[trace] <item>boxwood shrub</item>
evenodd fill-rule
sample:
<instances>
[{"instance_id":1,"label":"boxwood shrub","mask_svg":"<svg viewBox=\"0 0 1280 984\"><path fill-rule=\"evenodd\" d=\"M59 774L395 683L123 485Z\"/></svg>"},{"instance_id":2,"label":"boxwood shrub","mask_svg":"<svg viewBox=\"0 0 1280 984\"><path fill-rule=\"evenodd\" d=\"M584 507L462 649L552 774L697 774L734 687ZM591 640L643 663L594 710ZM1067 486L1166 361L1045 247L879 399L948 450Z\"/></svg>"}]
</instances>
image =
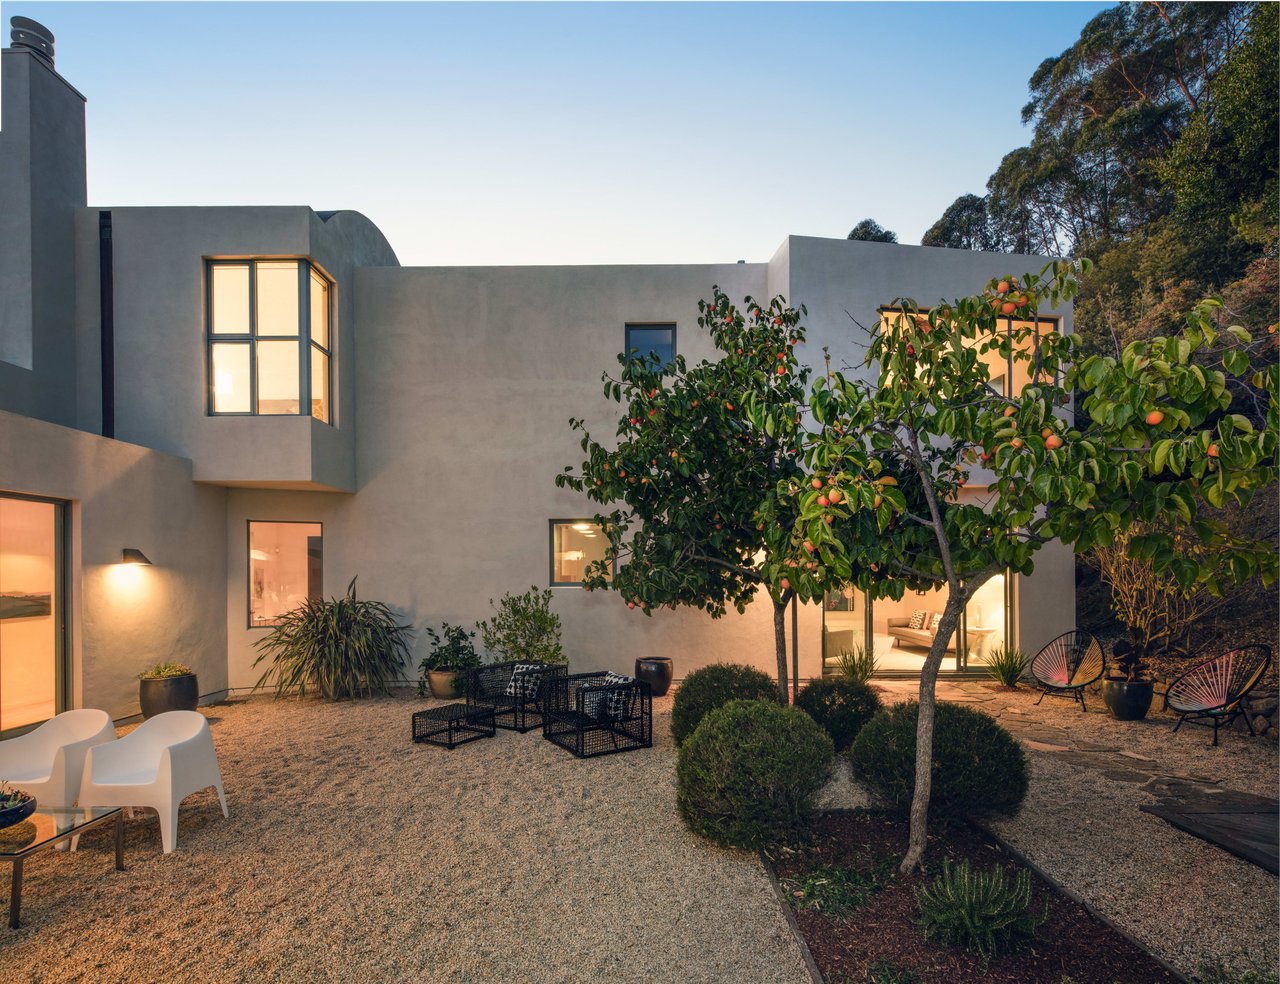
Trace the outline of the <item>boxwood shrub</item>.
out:
<instances>
[{"instance_id":1,"label":"boxwood shrub","mask_svg":"<svg viewBox=\"0 0 1280 984\"><path fill-rule=\"evenodd\" d=\"M989 715L961 705L940 702L936 707L930 815L936 817L981 816L1016 813L1028 790L1027 758L1020 744ZM908 810L913 795L918 703L910 702L888 707L861 729L849 752L855 773L896 808Z\"/></svg>"},{"instance_id":2,"label":"boxwood shrub","mask_svg":"<svg viewBox=\"0 0 1280 984\"><path fill-rule=\"evenodd\" d=\"M677 765L677 805L690 830L723 846L756 850L774 841L811 814L816 795L827 782L835 750L829 737L808 715L794 707L783 706L772 700L735 700L709 712L679 750Z\"/></svg>"},{"instance_id":3,"label":"boxwood shrub","mask_svg":"<svg viewBox=\"0 0 1280 984\"><path fill-rule=\"evenodd\" d=\"M847 749L865 724L872 719L882 706L877 694L864 682L841 676L813 679L797 692L795 703L797 707L809 714L830 736L837 752Z\"/></svg>"},{"instance_id":4,"label":"boxwood shrub","mask_svg":"<svg viewBox=\"0 0 1280 984\"><path fill-rule=\"evenodd\" d=\"M776 700L777 689L771 678L762 671L741 664L715 663L694 671L683 680L674 697L670 729L677 746L692 734L705 714L735 699Z\"/></svg>"}]
</instances>

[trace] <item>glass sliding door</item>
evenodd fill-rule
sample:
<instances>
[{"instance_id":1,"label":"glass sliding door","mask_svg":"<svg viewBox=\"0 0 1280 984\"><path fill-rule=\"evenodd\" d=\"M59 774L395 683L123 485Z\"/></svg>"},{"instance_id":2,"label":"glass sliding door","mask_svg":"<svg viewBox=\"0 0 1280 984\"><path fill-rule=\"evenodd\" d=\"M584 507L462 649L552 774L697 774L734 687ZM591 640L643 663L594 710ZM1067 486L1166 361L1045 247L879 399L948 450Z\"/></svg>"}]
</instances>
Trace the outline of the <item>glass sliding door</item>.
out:
<instances>
[{"instance_id":1,"label":"glass sliding door","mask_svg":"<svg viewBox=\"0 0 1280 984\"><path fill-rule=\"evenodd\" d=\"M0 735L6 735L49 719L65 708L63 561L63 503L0 493Z\"/></svg>"},{"instance_id":2,"label":"glass sliding door","mask_svg":"<svg viewBox=\"0 0 1280 984\"><path fill-rule=\"evenodd\" d=\"M824 601L823 639L823 671L825 676L839 672L841 659L844 654L851 654L860 649L870 650L867 615L868 611L866 594L847 584L842 590L827 592Z\"/></svg>"}]
</instances>

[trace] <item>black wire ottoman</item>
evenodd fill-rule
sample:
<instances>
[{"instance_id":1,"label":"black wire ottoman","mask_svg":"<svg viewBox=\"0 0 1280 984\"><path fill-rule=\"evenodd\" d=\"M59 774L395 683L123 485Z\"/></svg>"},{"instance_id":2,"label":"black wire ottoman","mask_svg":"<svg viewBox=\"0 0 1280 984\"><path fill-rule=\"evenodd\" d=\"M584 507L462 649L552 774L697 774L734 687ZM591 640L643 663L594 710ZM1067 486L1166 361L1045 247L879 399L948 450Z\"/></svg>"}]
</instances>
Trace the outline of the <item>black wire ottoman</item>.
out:
<instances>
[{"instance_id":1,"label":"black wire ottoman","mask_svg":"<svg viewBox=\"0 0 1280 984\"><path fill-rule=\"evenodd\" d=\"M493 707L453 703L421 711L414 712L412 718L412 738L415 743L428 743L451 749L461 744L482 738L493 737L496 731Z\"/></svg>"}]
</instances>

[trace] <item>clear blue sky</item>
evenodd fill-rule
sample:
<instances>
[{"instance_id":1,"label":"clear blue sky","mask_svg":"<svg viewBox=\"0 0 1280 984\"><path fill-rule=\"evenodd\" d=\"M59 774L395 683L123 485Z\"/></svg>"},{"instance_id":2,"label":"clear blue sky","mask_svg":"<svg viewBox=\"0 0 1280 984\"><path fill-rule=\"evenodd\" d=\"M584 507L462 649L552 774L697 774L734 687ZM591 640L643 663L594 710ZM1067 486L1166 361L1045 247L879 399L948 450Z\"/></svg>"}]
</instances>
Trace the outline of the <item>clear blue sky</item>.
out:
<instances>
[{"instance_id":1,"label":"clear blue sky","mask_svg":"<svg viewBox=\"0 0 1280 984\"><path fill-rule=\"evenodd\" d=\"M91 205L294 204L360 210L381 227L406 265L765 261L787 234L843 237L857 220L870 215L912 244L958 194L980 191L1003 154L1029 139L1019 115L1032 69L1070 44L1102 3L667 4L8 3L4 14L34 16L57 35L57 68L88 97L89 196Z\"/></svg>"}]
</instances>

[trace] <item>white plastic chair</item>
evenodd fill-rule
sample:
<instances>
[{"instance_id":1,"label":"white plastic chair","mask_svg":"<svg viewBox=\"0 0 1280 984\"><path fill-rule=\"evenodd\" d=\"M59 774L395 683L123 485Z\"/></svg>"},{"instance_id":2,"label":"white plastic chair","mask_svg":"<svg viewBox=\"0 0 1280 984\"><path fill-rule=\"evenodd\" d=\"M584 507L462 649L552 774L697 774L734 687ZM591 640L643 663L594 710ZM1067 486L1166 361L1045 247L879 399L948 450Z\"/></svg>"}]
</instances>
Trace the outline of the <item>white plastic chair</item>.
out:
<instances>
[{"instance_id":1,"label":"white plastic chair","mask_svg":"<svg viewBox=\"0 0 1280 984\"><path fill-rule=\"evenodd\" d=\"M59 714L27 734L0 742L0 779L33 795L38 805L72 807L80 791L87 755L92 747L113 741L116 736L114 724L107 712L97 709L76 709Z\"/></svg>"},{"instance_id":2,"label":"white plastic chair","mask_svg":"<svg viewBox=\"0 0 1280 984\"><path fill-rule=\"evenodd\" d=\"M173 711L160 714L146 721L131 733L107 745L91 749L86 763L79 801L80 806L146 807L158 811L163 852L170 853L176 845L178 808L181 802L188 795L212 786L216 790L224 817L229 816L222 780L208 723L204 716L195 711Z\"/></svg>"}]
</instances>

